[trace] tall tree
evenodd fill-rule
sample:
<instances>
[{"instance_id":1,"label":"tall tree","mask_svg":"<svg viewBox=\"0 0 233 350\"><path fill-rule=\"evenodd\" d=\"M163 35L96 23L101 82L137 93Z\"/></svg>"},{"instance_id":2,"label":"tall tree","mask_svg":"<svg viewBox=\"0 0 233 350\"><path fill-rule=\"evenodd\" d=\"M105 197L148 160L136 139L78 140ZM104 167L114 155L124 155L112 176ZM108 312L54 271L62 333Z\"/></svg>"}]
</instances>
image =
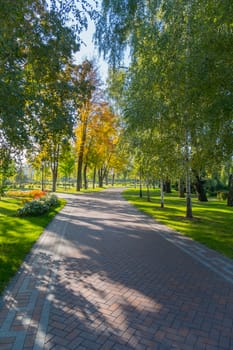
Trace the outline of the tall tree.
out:
<instances>
[{"instance_id":1,"label":"tall tree","mask_svg":"<svg viewBox=\"0 0 233 350\"><path fill-rule=\"evenodd\" d=\"M87 131L88 124L92 114L94 96L99 84L96 69L92 61L85 60L81 65L77 66L74 77L74 85L79 87L79 91L75 98L78 113L78 117L76 131L76 137L77 159L77 180L76 187L77 191L80 191L82 187L82 182L83 166L85 147L86 143Z\"/></svg>"},{"instance_id":2,"label":"tall tree","mask_svg":"<svg viewBox=\"0 0 233 350\"><path fill-rule=\"evenodd\" d=\"M45 105L43 91L49 91L51 86L54 92L58 72L63 70L68 58L72 57L73 53L79 49L81 31L87 28L88 17L96 17L97 13L93 1L65 1L25 0L14 0L10 1L0 1L1 10L0 17L1 22L0 35L0 121L1 137L12 145L23 148L30 139L30 133L34 130L33 125L41 106Z\"/></svg>"},{"instance_id":3,"label":"tall tree","mask_svg":"<svg viewBox=\"0 0 233 350\"><path fill-rule=\"evenodd\" d=\"M230 1L206 1L204 4L198 0L152 1L120 1L116 2L102 0L102 17L98 25L96 37L101 49L114 65L122 59L122 49L129 45L131 49L131 66L128 72L129 78L125 88L135 85L134 92L128 95L127 114L135 114L134 123L138 123L139 118L143 120L145 128L152 128L146 121L159 115L163 120L162 134L167 135L168 140L173 139L178 145L187 177L186 188L190 188L190 175L198 154L202 167L201 171L210 166L211 162L216 164L232 154L231 140L230 135L232 131L232 84L229 72L232 55L225 54L233 49L228 45L232 40L232 13L233 7ZM187 196L187 216L192 217L190 189ZM217 150L218 157L213 157L213 149Z\"/></svg>"},{"instance_id":4,"label":"tall tree","mask_svg":"<svg viewBox=\"0 0 233 350\"><path fill-rule=\"evenodd\" d=\"M24 113L25 101L26 100L25 87L24 65L27 55L27 53L25 49L26 43L29 44L26 28L28 27L27 16L32 14L30 7L30 2L27 2L19 0L10 2L2 1L0 3L1 8L0 17L1 26L0 31L0 121L1 137L5 139L13 145L19 145L26 142L27 136L27 130L28 120ZM30 34L32 30L29 28Z\"/></svg>"},{"instance_id":5,"label":"tall tree","mask_svg":"<svg viewBox=\"0 0 233 350\"><path fill-rule=\"evenodd\" d=\"M64 176L65 186L66 188L67 183L67 181L69 185L72 176L74 175L75 167L75 153L73 147L73 143L72 145L71 140L64 140L62 144L62 148L60 157L59 166L59 170L62 176L63 175Z\"/></svg>"}]
</instances>

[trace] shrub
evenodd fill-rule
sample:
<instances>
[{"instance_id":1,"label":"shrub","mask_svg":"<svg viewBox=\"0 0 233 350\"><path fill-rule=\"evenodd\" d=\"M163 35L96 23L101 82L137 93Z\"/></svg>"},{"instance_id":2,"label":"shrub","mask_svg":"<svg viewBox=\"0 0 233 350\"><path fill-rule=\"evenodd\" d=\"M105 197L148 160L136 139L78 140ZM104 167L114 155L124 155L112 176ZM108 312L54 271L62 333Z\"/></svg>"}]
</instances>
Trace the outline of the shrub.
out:
<instances>
[{"instance_id":1,"label":"shrub","mask_svg":"<svg viewBox=\"0 0 233 350\"><path fill-rule=\"evenodd\" d=\"M30 201L32 201L32 199L31 198L23 197L21 201L24 206L25 204L26 203Z\"/></svg>"},{"instance_id":2,"label":"shrub","mask_svg":"<svg viewBox=\"0 0 233 350\"><path fill-rule=\"evenodd\" d=\"M221 191L217 192L217 199L220 200L227 200L228 196L228 192L226 191Z\"/></svg>"},{"instance_id":3,"label":"shrub","mask_svg":"<svg viewBox=\"0 0 233 350\"><path fill-rule=\"evenodd\" d=\"M209 191L211 190L207 191L207 196L210 197L217 197L217 192L215 191Z\"/></svg>"},{"instance_id":4,"label":"shrub","mask_svg":"<svg viewBox=\"0 0 233 350\"><path fill-rule=\"evenodd\" d=\"M4 196L5 196L5 187L4 186L0 186L0 198Z\"/></svg>"},{"instance_id":5,"label":"shrub","mask_svg":"<svg viewBox=\"0 0 233 350\"><path fill-rule=\"evenodd\" d=\"M56 207L59 203L59 202L58 198L54 195L46 195L48 196L41 197L37 199L32 200L28 202L26 202L22 208L18 209L17 214L19 216L36 216L41 215L49 211L51 207Z\"/></svg>"},{"instance_id":6,"label":"shrub","mask_svg":"<svg viewBox=\"0 0 233 350\"><path fill-rule=\"evenodd\" d=\"M47 198L48 198L47 201L50 207L55 207L59 205L59 200L57 196L53 194L54 195L48 195Z\"/></svg>"}]
</instances>

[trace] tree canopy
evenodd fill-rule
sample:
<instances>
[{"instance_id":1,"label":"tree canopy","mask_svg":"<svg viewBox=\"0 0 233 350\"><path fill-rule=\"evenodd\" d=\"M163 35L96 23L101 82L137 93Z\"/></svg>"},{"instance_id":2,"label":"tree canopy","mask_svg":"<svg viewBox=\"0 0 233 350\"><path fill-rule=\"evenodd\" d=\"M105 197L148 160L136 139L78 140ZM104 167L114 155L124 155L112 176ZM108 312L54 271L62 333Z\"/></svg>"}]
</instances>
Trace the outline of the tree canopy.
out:
<instances>
[{"instance_id":1,"label":"tree canopy","mask_svg":"<svg viewBox=\"0 0 233 350\"><path fill-rule=\"evenodd\" d=\"M206 170L210 171L232 157L232 133L233 129L232 118L232 57L233 24L232 20L233 8L231 1L224 2L207 0L203 3L198 0L150 1L108 1L102 0L102 16L99 20L97 28L96 40L99 44L100 49L112 65L114 70L122 70L121 66L124 61L124 52L130 47L130 61L123 80L113 80L120 75L112 76L113 81L112 86L117 84L122 86L117 90L123 92L124 98L119 101L128 128L133 131L132 135L133 139L137 136L139 146L144 158L148 156L148 149L146 145L145 136L150 144L150 168L155 156L166 177L166 169L170 169L170 173L182 176L186 175L187 180L186 187L190 184L190 176L194 175L198 180ZM171 164L177 166L174 170ZM192 216L191 209L188 215Z\"/></svg>"}]
</instances>

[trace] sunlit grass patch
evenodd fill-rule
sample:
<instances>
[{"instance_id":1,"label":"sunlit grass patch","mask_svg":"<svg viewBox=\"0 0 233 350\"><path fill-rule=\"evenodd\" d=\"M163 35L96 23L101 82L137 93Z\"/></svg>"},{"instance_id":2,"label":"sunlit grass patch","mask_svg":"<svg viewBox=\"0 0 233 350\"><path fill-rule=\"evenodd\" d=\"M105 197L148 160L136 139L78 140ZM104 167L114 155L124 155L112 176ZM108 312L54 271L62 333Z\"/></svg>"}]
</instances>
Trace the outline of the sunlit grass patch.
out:
<instances>
[{"instance_id":1,"label":"sunlit grass patch","mask_svg":"<svg viewBox=\"0 0 233 350\"><path fill-rule=\"evenodd\" d=\"M20 266L23 260L44 229L56 214L65 204L64 200L60 199L60 204L57 208L52 208L49 212L41 216L20 218L16 216L17 208L18 210L22 205L21 199L11 198L3 198L0 202L0 292L2 292L9 280L16 272Z\"/></svg>"},{"instance_id":2,"label":"sunlit grass patch","mask_svg":"<svg viewBox=\"0 0 233 350\"><path fill-rule=\"evenodd\" d=\"M165 208L160 208L160 202L159 191L151 191L151 202L147 202L146 196L142 198L139 198L139 194L137 189L129 189L124 192L123 196L140 210L148 214L163 224L184 234L233 259L233 208L231 207L227 207L226 202L216 200L212 200L208 202L198 202L194 197L193 202L193 219L188 219L185 217L186 213L186 202L185 198L179 198L176 193L166 195L165 200Z\"/></svg>"},{"instance_id":3,"label":"sunlit grass patch","mask_svg":"<svg viewBox=\"0 0 233 350\"><path fill-rule=\"evenodd\" d=\"M65 189L65 188L58 187L56 191L57 193L61 193L78 194L82 194L96 192L102 191L108 187L99 187L93 188L91 187L86 189L82 188L81 191L77 191L76 188L72 187L74 188L69 188Z\"/></svg>"}]
</instances>

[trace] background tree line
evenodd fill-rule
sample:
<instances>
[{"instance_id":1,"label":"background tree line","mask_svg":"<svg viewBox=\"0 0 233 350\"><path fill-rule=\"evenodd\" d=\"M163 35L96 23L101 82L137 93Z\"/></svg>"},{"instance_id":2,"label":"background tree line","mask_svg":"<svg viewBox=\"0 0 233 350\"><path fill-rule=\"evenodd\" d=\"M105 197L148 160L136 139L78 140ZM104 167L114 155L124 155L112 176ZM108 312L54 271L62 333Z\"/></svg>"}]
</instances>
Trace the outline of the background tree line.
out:
<instances>
[{"instance_id":1,"label":"background tree line","mask_svg":"<svg viewBox=\"0 0 233 350\"><path fill-rule=\"evenodd\" d=\"M98 175L100 185L110 170L114 175L114 169L133 169L149 185L159 178L161 190L161 200L163 205L163 191L174 180L179 184L180 196L186 189L187 203L187 216L192 216L191 193L194 187L200 200L207 200L204 185L207 177L217 178L223 168L229 175L229 189L228 204L233 205L232 149L232 66L233 6L230 0L223 1L177 0L138 1L124 0L102 0L98 11L87 1L44 1L21 1L1 2L0 57L0 138L1 161L0 166L2 181L12 170L12 158L27 148L27 157L38 169L49 164L53 177L53 190L55 190L59 168L67 172L74 162L77 168L76 190L86 185L88 169L93 169L94 178ZM80 33L87 27L88 17L95 20L97 28L95 39L100 50L110 63L108 94L112 107L105 101L94 62L86 60L81 64L75 64L74 53L80 49ZM124 54L130 55L129 60L124 61ZM125 61L128 69L121 68ZM117 117L122 113L123 119Z\"/></svg>"},{"instance_id":2,"label":"background tree line","mask_svg":"<svg viewBox=\"0 0 233 350\"><path fill-rule=\"evenodd\" d=\"M96 7L87 1L49 1L39 0L33 1L29 0L25 1L18 0L9 2L0 1L1 8L0 51L0 151L1 155L0 170L2 185L12 170L11 163L21 158L23 154L34 167L39 170L49 166L52 174L52 190L56 191L59 163L63 163L63 167L67 172L72 165L72 151L77 165L77 190L80 190L84 182L87 187L87 168L92 166L99 175L100 183L102 178L109 170L119 135L119 129L116 121L116 117L104 100L100 85L100 79L94 62L86 60L81 64L75 63L74 54L79 51L81 42L80 33L87 28L88 18L94 20L97 16Z\"/></svg>"},{"instance_id":3,"label":"background tree line","mask_svg":"<svg viewBox=\"0 0 233 350\"><path fill-rule=\"evenodd\" d=\"M194 184L199 200L207 201L204 184L207 177L221 172L223 167L229 171L229 186L228 205L233 205L232 147L233 115L233 86L232 82L233 50L233 5L231 1L209 0L203 2L199 0L147 1L124 1L102 0L102 14L97 27L96 40L102 52L112 66L112 73L109 79L110 97L116 101L123 114L132 156L137 165L141 176L149 182L153 178L160 179L162 190L165 182L179 179L180 191L185 187L187 199L187 216L192 218L191 191ZM127 62L123 56L130 51L130 58ZM128 68L121 68L125 61Z\"/></svg>"}]
</instances>

